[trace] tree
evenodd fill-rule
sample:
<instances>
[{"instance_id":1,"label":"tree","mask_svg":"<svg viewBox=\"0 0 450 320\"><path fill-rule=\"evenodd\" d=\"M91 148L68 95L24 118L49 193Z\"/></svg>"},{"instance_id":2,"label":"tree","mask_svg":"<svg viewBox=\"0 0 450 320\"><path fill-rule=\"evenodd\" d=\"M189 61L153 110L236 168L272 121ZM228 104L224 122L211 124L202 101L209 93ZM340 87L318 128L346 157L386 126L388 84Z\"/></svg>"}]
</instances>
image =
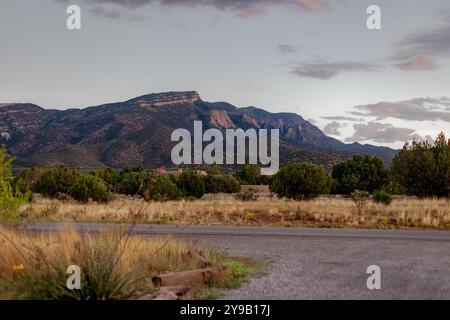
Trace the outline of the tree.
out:
<instances>
[{"instance_id":1,"label":"tree","mask_svg":"<svg viewBox=\"0 0 450 320\"><path fill-rule=\"evenodd\" d=\"M205 193L217 193L221 192L226 193L235 193L240 191L240 184L238 180L234 176L230 175L209 175L205 177Z\"/></svg>"},{"instance_id":2,"label":"tree","mask_svg":"<svg viewBox=\"0 0 450 320\"><path fill-rule=\"evenodd\" d=\"M106 184L108 188L109 191L113 192L117 191L117 185L120 179L120 178L119 174L112 169L111 168L107 168L107 169L99 171L92 172L91 174L97 177L102 179Z\"/></svg>"},{"instance_id":3,"label":"tree","mask_svg":"<svg viewBox=\"0 0 450 320\"><path fill-rule=\"evenodd\" d=\"M260 167L256 165L252 165L248 164L243 167L241 171L236 174L237 179L239 180L241 184L251 185L255 185L259 184L260 180Z\"/></svg>"},{"instance_id":4,"label":"tree","mask_svg":"<svg viewBox=\"0 0 450 320\"><path fill-rule=\"evenodd\" d=\"M275 193L279 198L285 197L289 199L295 199L297 200L314 198L322 194L327 194L330 190L331 179L330 178L322 167L311 163L295 163L293 164L289 164L280 169L278 173L273 176L270 187L271 191Z\"/></svg>"},{"instance_id":5,"label":"tree","mask_svg":"<svg viewBox=\"0 0 450 320\"><path fill-rule=\"evenodd\" d=\"M200 175L195 172L191 170L186 170L176 179L176 183L179 188L183 191L185 196L190 197L200 198L204 195L205 191L205 184L204 179Z\"/></svg>"},{"instance_id":6,"label":"tree","mask_svg":"<svg viewBox=\"0 0 450 320\"><path fill-rule=\"evenodd\" d=\"M42 194L44 197L55 198L62 194L69 194L69 191L75 178L78 174L77 172L70 169L69 167L61 165L62 166L57 166L45 168L38 178L36 182L32 187L32 191Z\"/></svg>"},{"instance_id":7,"label":"tree","mask_svg":"<svg viewBox=\"0 0 450 320\"><path fill-rule=\"evenodd\" d=\"M15 180L20 180L24 182L28 187L30 189L34 190L34 187L37 182L42 174L46 169L44 168L36 168L32 168L23 170L19 175L15 177Z\"/></svg>"},{"instance_id":8,"label":"tree","mask_svg":"<svg viewBox=\"0 0 450 320\"><path fill-rule=\"evenodd\" d=\"M182 192L173 181L170 177L163 176L159 176L156 181L154 187L151 192L150 197L151 200L161 201L172 200L176 200L182 197Z\"/></svg>"},{"instance_id":9,"label":"tree","mask_svg":"<svg viewBox=\"0 0 450 320\"><path fill-rule=\"evenodd\" d=\"M332 178L334 179L333 190L334 193L343 194L349 194L355 190L367 191L367 192L372 193L377 190L380 190L387 181L387 171L382 160L376 157L366 156L354 156L352 159L341 163L334 166L332 172Z\"/></svg>"},{"instance_id":10,"label":"tree","mask_svg":"<svg viewBox=\"0 0 450 320\"><path fill-rule=\"evenodd\" d=\"M0 179L2 179L5 181L9 181L12 177L12 164L14 160L13 156L9 158L7 156L6 148L3 144L0 148Z\"/></svg>"},{"instance_id":11,"label":"tree","mask_svg":"<svg viewBox=\"0 0 450 320\"><path fill-rule=\"evenodd\" d=\"M450 141L446 141L444 133L440 133L433 145L427 141L414 141L410 144L406 143L403 148L396 156L393 160L392 167L392 174L408 194L415 195L419 197L427 197L431 196L446 197L450 197Z\"/></svg>"},{"instance_id":12,"label":"tree","mask_svg":"<svg viewBox=\"0 0 450 320\"><path fill-rule=\"evenodd\" d=\"M434 167L433 192L435 196L442 197L450 197L450 139L447 141L444 133L442 131L437 137L435 141L434 145L432 149L434 160Z\"/></svg>"},{"instance_id":13,"label":"tree","mask_svg":"<svg viewBox=\"0 0 450 320\"><path fill-rule=\"evenodd\" d=\"M144 196L145 193L149 193L148 191L154 184L156 180L157 176L156 172L153 170L143 170L139 171L137 170L133 171L125 170L120 173L117 185L117 192L124 194L131 195L138 195Z\"/></svg>"},{"instance_id":14,"label":"tree","mask_svg":"<svg viewBox=\"0 0 450 320\"><path fill-rule=\"evenodd\" d=\"M85 202L91 200L103 203L108 202L110 197L107 187L103 180L97 177L91 175L85 174L78 174L74 179L69 191L70 196L76 200Z\"/></svg>"},{"instance_id":15,"label":"tree","mask_svg":"<svg viewBox=\"0 0 450 320\"><path fill-rule=\"evenodd\" d=\"M0 219L7 221L16 218L17 211L21 205L31 199L31 193L28 191L22 193L21 191L16 188L11 184L12 180L12 165L14 158L8 158L7 155L5 145L0 148Z\"/></svg>"}]
</instances>

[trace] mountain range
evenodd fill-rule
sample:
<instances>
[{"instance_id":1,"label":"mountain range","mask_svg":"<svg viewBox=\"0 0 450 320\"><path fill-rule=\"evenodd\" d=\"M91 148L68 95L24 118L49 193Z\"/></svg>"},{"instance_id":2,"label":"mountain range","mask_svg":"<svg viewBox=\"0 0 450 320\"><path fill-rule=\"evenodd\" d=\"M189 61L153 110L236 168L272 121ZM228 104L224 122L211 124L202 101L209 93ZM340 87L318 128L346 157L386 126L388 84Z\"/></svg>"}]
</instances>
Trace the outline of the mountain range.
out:
<instances>
[{"instance_id":1,"label":"mountain range","mask_svg":"<svg viewBox=\"0 0 450 320\"><path fill-rule=\"evenodd\" d=\"M138 165L148 167L171 166L171 149L176 143L170 141L171 133L179 127L193 131L193 121L198 120L203 122L204 129L209 128L227 129L231 128L280 129L280 153L281 163L292 161L311 161L322 165L329 170L333 165L355 154L363 154L379 156L385 163L390 163L397 151L389 148L357 143L347 144L326 135L318 128L295 113L272 113L256 107L238 108L226 102L206 102L194 91L149 94L131 99L127 101L107 104L80 109L50 110L31 103L8 103L0 104L0 144L5 144L9 153L15 155L17 167L41 166L63 163L88 170L107 167L120 168Z\"/></svg>"}]
</instances>

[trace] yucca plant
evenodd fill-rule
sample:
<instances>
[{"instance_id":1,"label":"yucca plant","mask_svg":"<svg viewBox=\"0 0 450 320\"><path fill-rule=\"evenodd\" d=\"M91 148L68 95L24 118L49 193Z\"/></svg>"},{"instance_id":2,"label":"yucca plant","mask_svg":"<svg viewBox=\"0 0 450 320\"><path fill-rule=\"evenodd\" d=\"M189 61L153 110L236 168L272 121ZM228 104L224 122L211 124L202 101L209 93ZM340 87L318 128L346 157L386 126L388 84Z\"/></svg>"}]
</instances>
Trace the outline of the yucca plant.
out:
<instances>
[{"instance_id":1,"label":"yucca plant","mask_svg":"<svg viewBox=\"0 0 450 320\"><path fill-rule=\"evenodd\" d=\"M24 263L28 268L10 284L14 289L18 298L27 299L74 300L96 300L125 299L133 297L139 291L144 291L147 287L146 274L138 271L143 267L138 265L130 267L122 259L122 251L134 249L128 247L127 235L121 231L105 232L95 237L77 234L67 230L68 235L60 236L61 243L52 250L47 250L41 246L30 245L26 250L27 261ZM81 269L81 289L69 290L66 285L66 281L69 276L66 272L68 265L78 265Z\"/></svg>"}]
</instances>

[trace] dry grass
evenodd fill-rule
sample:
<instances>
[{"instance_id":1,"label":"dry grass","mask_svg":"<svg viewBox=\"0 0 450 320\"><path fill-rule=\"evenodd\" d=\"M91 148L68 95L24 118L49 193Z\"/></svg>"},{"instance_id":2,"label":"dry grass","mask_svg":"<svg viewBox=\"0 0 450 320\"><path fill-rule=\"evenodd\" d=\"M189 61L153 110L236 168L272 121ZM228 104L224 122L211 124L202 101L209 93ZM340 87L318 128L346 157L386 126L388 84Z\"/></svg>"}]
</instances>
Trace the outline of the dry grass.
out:
<instances>
[{"instance_id":1,"label":"dry grass","mask_svg":"<svg viewBox=\"0 0 450 320\"><path fill-rule=\"evenodd\" d=\"M94 236L77 232L71 229L64 229L57 233L51 234L30 234L4 227L0 227L0 243L1 247L0 262L0 299L118 299L129 298L155 289L149 280L153 275L167 271L181 271L202 268L202 262L192 257L189 251L198 249L188 247L185 243L168 238L154 238L150 240L128 235L123 232L110 230L101 233ZM67 277L66 270L69 265L79 265L82 270L82 290L69 290L66 286ZM208 249L204 254L207 260L212 264L217 264L225 262L222 254Z\"/></svg>"},{"instance_id":2,"label":"dry grass","mask_svg":"<svg viewBox=\"0 0 450 320\"><path fill-rule=\"evenodd\" d=\"M214 225L242 225L287 226L333 227L370 228L383 228L450 229L450 201L443 199L422 199L406 198L394 199L390 205L376 204L369 200L364 210L358 210L352 200L348 199L324 197L309 201L287 201L274 198L261 198L257 201L244 202L236 200L229 196L222 196L208 200L156 202L149 203L142 211L139 223ZM121 198L107 204L84 204L41 199L21 208L21 216L28 221L103 222L129 222L131 214L142 207L142 200Z\"/></svg>"}]
</instances>

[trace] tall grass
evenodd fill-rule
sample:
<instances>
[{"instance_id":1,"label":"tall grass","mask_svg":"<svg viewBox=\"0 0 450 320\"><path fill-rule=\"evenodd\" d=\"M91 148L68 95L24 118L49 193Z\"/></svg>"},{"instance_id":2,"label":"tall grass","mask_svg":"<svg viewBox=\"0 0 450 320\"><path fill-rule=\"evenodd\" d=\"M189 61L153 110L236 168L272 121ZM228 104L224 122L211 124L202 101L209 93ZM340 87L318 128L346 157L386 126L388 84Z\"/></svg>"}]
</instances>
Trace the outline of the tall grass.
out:
<instances>
[{"instance_id":1,"label":"tall grass","mask_svg":"<svg viewBox=\"0 0 450 320\"><path fill-rule=\"evenodd\" d=\"M62 229L55 234L31 234L0 227L0 243L1 247L0 262L0 298L7 299L94 299L98 300L131 298L155 289L149 280L153 275L166 271L182 271L201 267L201 263L197 260L193 259L189 253L190 248L178 241L167 238L154 238L150 240L127 234L126 230L108 230L95 235L91 235L77 232L72 229ZM69 290L65 284L69 276L66 271L69 265L76 265L81 267L81 290ZM207 251L206 256L212 260L220 259L218 253Z\"/></svg>"},{"instance_id":2,"label":"tall grass","mask_svg":"<svg viewBox=\"0 0 450 320\"><path fill-rule=\"evenodd\" d=\"M336 227L367 228L396 228L441 229L450 230L450 202L446 199L435 199L395 198L390 205L379 204L369 200L364 208L358 209L352 199L324 197L308 201L289 201L273 198L261 198L257 201L248 202L238 201L231 196L224 196L218 199L209 200L154 202L149 203L142 210L138 219L139 223L191 224L210 225L250 225ZM132 218L132 213L142 206L143 200L135 199L118 199L108 204L82 204L74 202L62 202L42 199L21 208L22 214L29 221L106 222L130 222ZM59 210L49 215L46 208L52 205L59 205ZM248 219L249 215L254 218Z\"/></svg>"}]
</instances>

